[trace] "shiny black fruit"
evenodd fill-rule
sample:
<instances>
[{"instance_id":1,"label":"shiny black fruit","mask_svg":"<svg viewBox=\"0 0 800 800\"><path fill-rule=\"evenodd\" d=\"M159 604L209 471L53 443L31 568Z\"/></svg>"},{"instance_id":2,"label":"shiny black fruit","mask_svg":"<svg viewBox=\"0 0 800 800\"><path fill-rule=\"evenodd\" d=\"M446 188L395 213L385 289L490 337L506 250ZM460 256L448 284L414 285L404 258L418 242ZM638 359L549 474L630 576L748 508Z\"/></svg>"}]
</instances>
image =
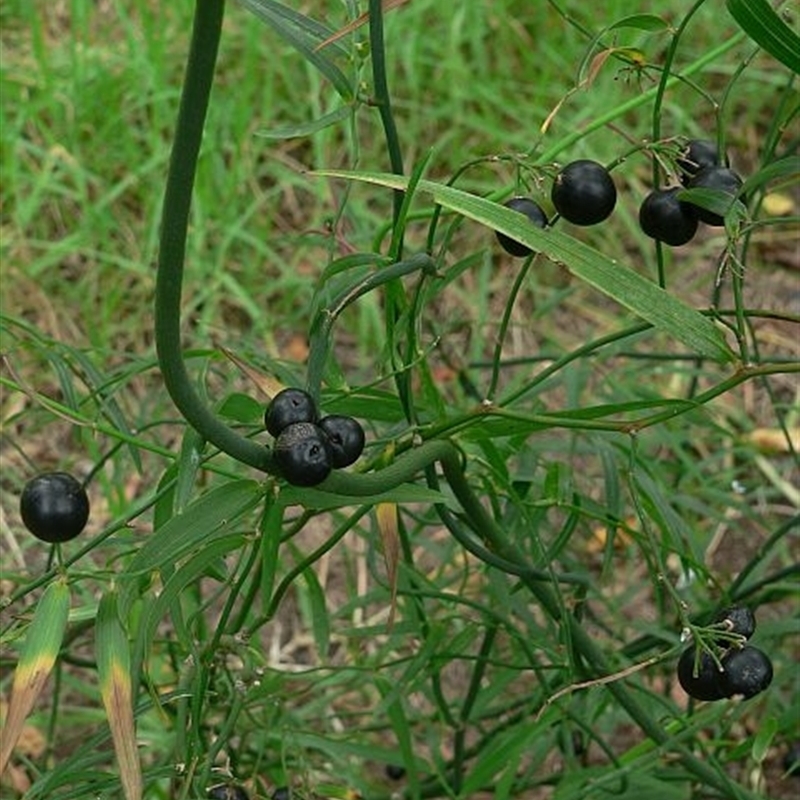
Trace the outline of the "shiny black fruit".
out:
<instances>
[{"instance_id":1,"label":"shiny black fruit","mask_svg":"<svg viewBox=\"0 0 800 800\"><path fill-rule=\"evenodd\" d=\"M705 651L701 652L698 669L698 674L694 675L695 658L696 650L695 646L691 646L683 651L678 663L677 673L680 684L686 693L697 700L712 701L723 699L727 696L722 686L722 674L709 653Z\"/></svg>"},{"instance_id":2,"label":"shiny black fruit","mask_svg":"<svg viewBox=\"0 0 800 800\"><path fill-rule=\"evenodd\" d=\"M405 768L403 766L395 764L387 764L385 767L385 773L388 778L396 781L401 780L405 776L406 772Z\"/></svg>"},{"instance_id":3,"label":"shiny black fruit","mask_svg":"<svg viewBox=\"0 0 800 800\"><path fill-rule=\"evenodd\" d=\"M742 178L732 170L726 167L706 167L698 172L689 182L686 188L693 189L701 189L714 190L729 196L725 211L729 210L743 183ZM724 219L722 215L695 204L691 204L696 215L699 220L711 226L724 226Z\"/></svg>"},{"instance_id":4,"label":"shiny black fruit","mask_svg":"<svg viewBox=\"0 0 800 800\"><path fill-rule=\"evenodd\" d=\"M208 795L209 800L249 800L249 795L241 786L220 784L208 790Z\"/></svg>"},{"instance_id":5,"label":"shiny black fruit","mask_svg":"<svg viewBox=\"0 0 800 800\"><path fill-rule=\"evenodd\" d=\"M679 246L691 241L699 225L692 206L677 199L678 187L654 190L642 202L639 211L640 227L647 236L673 246Z\"/></svg>"},{"instance_id":6,"label":"shiny black fruit","mask_svg":"<svg viewBox=\"0 0 800 800\"><path fill-rule=\"evenodd\" d=\"M329 440L333 467L340 468L348 466L356 461L363 451L365 444L365 434L361 425L354 419L348 416L336 415L328 415L319 420L318 425L327 435Z\"/></svg>"},{"instance_id":7,"label":"shiny black fruit","mask_svg":"<svg viewBox=\"0 0 800 800\"><path fill-rule=\"evenodd\" d=\"M589 226L603 221L610 215L614 208L617 196L616 188L609 172L600 164L591 160L579 160L568 164L557 176L551 189L551 199L556 209L563 218L576 225Z\"/></svg>"},{"instance_id":8,"label":"shiny black fruit","mask_svg":"<svg viewBox=\"0 0 800 800\"><path fill-rule=\"evenodd\" d=\"M274 452L275 460L282 476L291 484L297 486L314 486L325 480L332 468L332 454L328 436L317 425L307 422L296 422L284 428L275 441Z\"/></svg>"},{"instance_id":9,"label":"shiny black fruit","mask_svg":"<svg viewBox=\"0 0 800 800\"><path fill-rule=\"evenodd\" d=\"M22 520L30 532L39 539L49 543L66 542L78 536L83 530L88 520L90 509L87 493L81 483L72 476L63 472L53 472L39 475L27 483L23 490L20 501L20 509Z\"/></svg>"},{"instance_id":10,"label":"shiny black fruit","mask_svg":"<svg viewBox=\"0 0 800 800\"><path fill-rule=\"evenodd\" d=\"M738 607L723 608L714 618L713 622L716 624L725 623L730 627L730 631L740 635L748 639L754 634L756 627L756 621L753 613L748 607Z\"/></svg>"},{"instance_id":11,"label":"shiny black fruit","mask_svg":"<svg viewBox=\"0 0 800 800\"><path fill-rule=\"evenodd\" d=\"M292 795L290 788L286 786L282 787L279 787L274 790L271 800L290 800Z\"/></svg>"},{"instance_id":12,"label":"shiny black fruit","mask_svg":"<svg viewBox=\"0 0 800 800\"><path fill-rule=\"evenodd\" d=\"M309 394L302 390L294 388L287 388L278 393L272 400L265 411L265 427L272 436L276 437L290 424L302 422L314 423L317 419L317 410L313 399Z\"/></svg>"},{"instance_id":13,"label":"shiny black fruit","mask_svg":"<svg viewBox=\"0 0 800 800\"><path fill-rule=\"evenodd\" d=\"M540 228L545 228L548 223L547 217L539 205L531 199L526 197L513 197L504 203L505 207L523 214L535 225ZM496 232L497 240L506 252L515 257L526 257L534 251L502 233Z\"/></svg>"},{"instance_id":14,"label":"shiny black fruit","mask_svg":"<svg viewBox=\"0 0 800 800\"><path fill-rule=\"evenodd\" d=\"M709 140L691 140L682 150L680 156L675 160L679 171L681 183L685 185L698 173L704 168L720 166L719 156L716 142ZM727 158L724 166L728 166Z\"/></svg>"},{"instance_id":15,"label":"shiny black fruit","mask_svg":"<svg viewBox=\"0 0 800 800\"><path fill-rule=\"evenodd\" d=\"M773 676L773 667L770 659L763 651L751 646L746 646L740 649L731 650L722 658L721 663L724 670L721 683L726 697L741 695L746 699L753 697L766 689L771 683Z\"/></svg>"}]
</instances>

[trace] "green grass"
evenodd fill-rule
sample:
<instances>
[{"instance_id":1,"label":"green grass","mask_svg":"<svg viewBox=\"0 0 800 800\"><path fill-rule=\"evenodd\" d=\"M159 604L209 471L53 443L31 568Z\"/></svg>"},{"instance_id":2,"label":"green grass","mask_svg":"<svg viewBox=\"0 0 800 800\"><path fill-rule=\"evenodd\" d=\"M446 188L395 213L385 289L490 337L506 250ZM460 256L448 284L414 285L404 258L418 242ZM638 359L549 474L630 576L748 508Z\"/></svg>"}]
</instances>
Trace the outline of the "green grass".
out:
<instances>
[{"instance_id":1,"label":"green grass","mask_svg":"<svg viewBox=\"0 0 800 800\"><path fill-rule=\"evenodd\" d=\"M345 306L332 329L321 397L325 411L357 415L367 428L368 448L359 468L375 482L448 437L457 443L470 485L498 530L465 510L463 494L450 471L417 470L376 499L330 494L299 493L218 453L189 430L163 388L155 353L152 309L162 200L189 40L191 9L185 4L73 1L53 4L9 2L2 9L0 264L2 354L3 676L0 692L7 699L20 642L44 585L63 570L71 588L70 622L58 665L30 721L46 740L45 752L19 750L13 762L20 798L122 797L98 676L92 632L100 598L116 598L131 645L137 728L147 798L195 798L228 778L260 798L289 783L299 797L503 797L781 798L793 795L780 758L798 736L797 525L798 327L792 239L797 229L796 175L788 169L750 195L754 225L703 230L688 247L662 253L638 230L637 207L652 184L651 148L657 69L632 69L625 53L661 66L686 4L660 4L668 30L608 29L632 11L622 0L597 8L505 0L455 5L413 0L385 13L386 73L407 175L422 166L445 208L433 235L430 184L421 183L403 220L406 257L432 246L437 275L415 271ZM313 307L373 273L343 257L392 247L392 193L361 178L390 170L389 153L374 100L367 25L323 51L361 100L352 118L297 138L275 136L345 106L328 79L241 4L229 3L192 203L181 318L189 372L227 423L260 442L265 380L304 385ZM719 120L734 167L749 177L796 153L797 96L788 71L741 33L721 4L704 3L688 24L671 69L689 74L662 98L661 137L715 137ZM620 196L612 219L592 229L558 223L553 262L539 256L526 266L498 251L492 227L507 221L440 184L485 197L531 192L547 209L554 164L587 157L608 163L626 157L613 169ZM701 636L714 610L736 600L757 609L756 644L776 665L773 686L754 700L692 705L673 678L685 625ZM51 554L25 532L16 507L24 482L44 469L65 469L87 479L93 511L87 534ZM687 314L654 330L641 325L634 279L602 272L614 261L665 287ZM701 325L691 309L710 310L736 360L717 364L687 346L684 323ZM367 8L349 1L290 5L338 30ZM593 56L589 41L604 31L603 46L624 47L581 89ZM791 212L770 217L764 191L793 200ZM311 174L320 170L356 170L353 182ZM542 577L537 583L515 573L508 554ZM586 658L580 632L587 632L603 663ZM387 763L406 767L401 783L384 776ZM659 745L646 730L648 720L670 738ZM699 779L698 761L715 774L716 787ZM501 407L490 415L480 401L490 395Z\"/></svg>"}]
</instances>

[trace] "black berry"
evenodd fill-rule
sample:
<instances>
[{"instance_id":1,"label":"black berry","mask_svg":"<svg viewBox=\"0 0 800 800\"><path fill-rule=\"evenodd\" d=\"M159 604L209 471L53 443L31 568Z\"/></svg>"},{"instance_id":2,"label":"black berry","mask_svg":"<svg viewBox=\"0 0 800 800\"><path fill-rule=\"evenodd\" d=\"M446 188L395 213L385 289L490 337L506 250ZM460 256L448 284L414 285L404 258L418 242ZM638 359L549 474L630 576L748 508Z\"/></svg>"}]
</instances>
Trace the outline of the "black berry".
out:
<instances>
[{"instance_id":1,"label":"black berry","mask_svg":"<svg viewBox=\"0 0 800 800\"><path fill-rule=\"evenodd\" d=\"M773 676L773 667L771 661L767 655L756 647L746 646L740 649L731 650L722 658L721 662L723 669L721 684L727 698L740 694L746 699L753 697L766 689L771 683Z\"/></svg>"},{"instance_id":2,"label":"black berry","mask_svg":"<svg viewBox=\"0 0 800 800\"><path fill-rule=\"evenodd\" d=\"M704 168L720 166L720 160L716 142L709 140L690 140L682 150L675 163L678 168L681 182L685 185L698 173ZM729 165L726 157L725 166Z\"/></svg>"},{"instance_id":3,"label":"black berry","mask_svg":"<svg viewBox=\"0 0 800 800\"><path fill-rule=\"evenodd\" d=\"M297 486L314 486L322 482L330 473L332 466L332 454L328 437L323 430L316 425L308 422L296 422L285 427L276 439L274 450L275 460L282 475L291 484Z\"/></svg>"},{"instance_id":4,"label":"black berry","mask_svg":"<svg viewBox=\"0 0 800 800\"><path fill-rule=\"evenodd\" d=\"M579 160L568 164L557 176L551 189L551 199L556 209L563 218L576 225L589 226L603 221L610 215L614 208L617 196L616 188L609 172L600 164L591 160Z\"/></svg>"},{"instance_id":5,"label":"black berry","mask_svg":"<svg viewBox=\"0 0 800 800\"><path fill-rule=\"evenodd\" d=\"M707 167L699 171L687 184L688 189L704 189L717 191L729 196L725 211L729 210L743 183L742 178L730 168L719 167ZM712 226L724 226L724 219L722 215L692 203L694 211L698 219Z\"/></svg>"},{"instance_id":6,"label":"black berry","mask_svg":"<svg viewBox=\"0 0 800 800\"><path fill-rule=\"evenodd\" d=\"M321 418L318 425L325 433L329 439L333 468L340 468L348 466L356 461L363 451L365 444L365 434L361 424L351 417L339 415L331 415Z\"/></svg>"},{"instance_id":7,"label":"black berry","mask_svg":"<svg viewBox=\"0 0 800 800\"><path fill-rule=\"evenodd\" d=\"M705 651L701 652L699 662L697 676L694 672L696 651L696 646L691 646L684 650L679 660L677 671L679 682L686 693L697 700L712 701L718 700L728 696L723 689L720 671L710 654Z\"/></svg>"},{"instance_id":8,"label":"black berry","mask_svg":"<svg viewBox=\"0 0 800 800\"><path fill-rule=\"evenodd\" d=\"M275 789L272 795L272 800L290 800L292 794L290 788L286 786L282 786Z\"/></svg>"},{"instance_id":9,"label":"black berry","mask_svg":"<svg viewBox=\"0 0 800 800\"><path fill-rule=\"evenodd\" d=\"M82 485L72 476L63 472L53 472L39 475L27 483L23 490L20 501L20 509L22 520L30 532L39 539L49 543L66 542L78 536L83 530L88 520L90 510L88 496Z\"/></svg>"},{"instance_id":10,"label":"black berry","mask_svg":"<svg viewBox=\"0 0 800 800\"><path fill-rule=\"evenodd\" d=\"M548 221L546 215L539 205L531 199L526 197L514 197L504 203L505 207L523 214L535 225L540 228L546 228ZM533 252L530 248L497 231L496 235L499 243L507 253L516 257L526 257Z\"/></svg>"},{"instance_id":11,"label":"black berry","mask_svg":"<svg viewBox=\"0 0 800 800\"><path fill-rule=\"evenodd\" d=\"M642 203L639 210L639 222L644 233L648 236L672 246L680 246L690 241L697 230L698 222L693 209L689 204L678 200L677 195L679 187L653 190Z\"/></svg>"},{"instance_id":12,"label":"black berry","mask_svg":"<svg viewBox=\"0 0 800 800\"><path fill-rule=\"evenodd\" d=\"M278 393L272 400L265 411L265 427L272 436L276 437L290 424L302 422L314 423L317 419L317 410L313 398L303 390L292 388L287 388Z\"/></svg>"},{"instance_id":13,"label":"black berry","mask_svg":"<svg viewBox=\"0 0 800 800\"><path fill-rule=\"evenodd\" d=\"M722 610L716 615L713 621L716 624L726 623L730 631L740 635L747 639L751 638L756 628L756 621L753 613L748 607L731 607Z\"/></svg>"},{"instance_id":14,"label":"black berry","mask_svg":"<svg viewBox=\"0 0 800 800\"><path fill-rule=\"evenodd\" d=\"M385 773L388 778L395 781L400 780L405 776L406 772L405 768L403 766L395 764L387 764L385 768Z\"/></svg>"},{"instance_id":15,"label":"black berry","mask_svg":"<svg viewBox=\"0 0 800 800\"><path fill-rule=\"evenodd\" d=\"M249 795L241 786L220 784L208 790L208 796L209 800L249 800Z\"/></svg>"}]
</instances>

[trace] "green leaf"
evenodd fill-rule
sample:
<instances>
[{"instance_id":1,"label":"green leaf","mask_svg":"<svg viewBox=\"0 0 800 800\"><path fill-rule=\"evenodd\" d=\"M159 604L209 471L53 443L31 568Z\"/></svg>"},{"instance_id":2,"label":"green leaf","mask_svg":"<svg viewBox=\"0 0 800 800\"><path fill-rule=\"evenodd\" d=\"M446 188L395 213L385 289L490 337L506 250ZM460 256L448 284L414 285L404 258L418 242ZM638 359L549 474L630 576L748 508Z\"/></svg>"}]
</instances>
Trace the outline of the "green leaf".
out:
<instances>
[{"instance_id":1,"label":"green leaf","mask_svg":"<svg viewBox=\"0 0 800 800\"><path fill-rule=\"evenodd\" d=\"M504 234L568 268L573 274L664 332L682 342L697 354L722 363L732 362L735 357L715 323L633 270L609 258L599 251L556 229L541 229L530 224L522 215L499 204L454 188L422 180L417 189L430 193L437 203ZM382 173L324 170L316 175L359 181L395 189L404 189L408 178Z\"/></svg>"},{"instance_id":2,"label":"green leaf","mask_svg":"<svg viewBox=\"0 0 800 800\"><path fill-rule=\"evenodd\" d=\"M752 747L752 756L754 761L759 764L763 762L778 730L778 720L774 717L768 717L759 728L754 739Z\"/></svg>"},{"instance_id":3,"label":"green leaf","mask_svg":"<svg viewBox=\"0 0 800 800\"><path fill-rule=\"evenodd\" d=\"M320 660L324 662L328 656L330 645L330 628L324 593L312 566L302 572L308 588L308 596L310 607L312 627L315 643Z\"/></svg>"},{"instance_id":4,"label":"green leaf","mask_svg":"<svg viewBox=\"0 0 800 800\"><path fill-rule=\"evenodd\" d=\"M311 509L322 511L355 505L353 496L340 495L312 488L300 487L288 487L281 491L280 500L284 506L299 505ZM358 505L372 505L380 503L447 503L447 498L441 493L424 486L406 483L398 486L388 491L373 495L357 497Z\"/></svg>"},{"instance_id":5,"label":"green leaf","mask_svg":"<svg viewBox=\"0 0 800 800\"><path fill-rule=\"evenodd\" d=\"M664 18L651 14L636 14L620 19L609 26L606 30L615 30L623 28L630 28L650 32L660 31L668 28L668 24Z\"/></svg>"},{"instance_id":6,"label":"green leaf","mask_svg":"<svg viewBox=\"0 0 800 800\"><path fill-rule=\"evenodd\" d=\"M795 73L800 73L800 38L778 15L767 0L727 0L726 4L730 13L745 32L765 50Z\"/></svg>"},{"instance_id":7,"label":"green leaf","mask_svg":"<svg viewBox=\"0 0 800 800\"><path fill-rule=\"evenodd\" d=\"M765 166L746 180L741 190L741 196L747 196L755 190L773 181L783 179L790 179L797 180L800 176L800 156L789 156L773 162Z\"/></svg>"},{"instance_id":8,"label":"green leaf","mask_svg":"<svg viewBox=\"0 0 800 800\"><path fill-rule=\"evenodd\" d=\"M232 533L232 525L242 516L256 505L263 495L260 484L252 480L236 480L225 483L194 500L181 514L177 514L152 534L135 556L123 574L123 578L129 578L160 568L164 565L174 565L177 560L195 548Z\"/></svg>"},{"instance_id":9,"label":"green leaf","mask_svg":"<svg viewBox=\"0 0 800 800\"><path fill-rule=\"evenodd\" d=\"M95 644L99 685L108 723L111 730L120 778L126 800L142 800L142 774L136 737L131 676L130 647L128 639L119 617L117 604L118 596L116 590L111 590L100 599L96 623Z\"/></svg>"},{"instance_id":10,"label":"green leaf","mask_svg":"<svg viewBox=\"0 0 800 800\"><path fill-rule=\"evenodd\" d=\"M331 83L339 95L348 103L353 99L353 88L344 73L338 68L327 54L337 48L316 49L316 45L330 38L335 33L332 29L322 25L299 13L273 0L239 0L243 5L264 21L282 38L299 52L304 58L318 69Z\"/></svg>"},{"instance_id":11,"label":"green leaf","mask_svg":"<svg viewBox=\"0 0 800 800\"><path fill-rule=\"evenodd\" d=\"M155 600L147 605L143 614L139 631L137 645L137 653L143 656L149 652L158 625L185 589L204 575L217 559L226 555L244 544L244 535L231 533L205 545L202 550L187 560L167 580Z\"/></svg>"},{"instance_id":12,"label":"green leaf","mask_svg":"<svg viewBox=\"0 0 800 800\"><path fill-rule=\"evenodd\" d=\"M222 402L219 408L220 415L244 424L251 424L261 420L264 414L264 404L259 402L251 396L241 393L232 393Z\"/></svg>"},{"instance_id":13,"label":"green leaf","mask_svg":"<svg viewBox=\"0 0 800 800\"><path fill-rule=\"evenodd\" d=\"M262 563L261 574L261 596L264 614L269 608L273 592L277 568L279 551L285 506L281 503L275 502L268 502L265 506L260 525L260 546Z\"/></svg>"},{"instance_id":14,"label":"green leaf","mask_svg":"<svg viewBox=\"0 0 800 800\"><path fill-rule=\"evenodd\" d=\"M309 136L348 118L354 113L354 106L346 105L335 109L314 120L304 123L288 126L257 131L255 135L270 140L285 140Z\"/></svg>"}]
</instances>

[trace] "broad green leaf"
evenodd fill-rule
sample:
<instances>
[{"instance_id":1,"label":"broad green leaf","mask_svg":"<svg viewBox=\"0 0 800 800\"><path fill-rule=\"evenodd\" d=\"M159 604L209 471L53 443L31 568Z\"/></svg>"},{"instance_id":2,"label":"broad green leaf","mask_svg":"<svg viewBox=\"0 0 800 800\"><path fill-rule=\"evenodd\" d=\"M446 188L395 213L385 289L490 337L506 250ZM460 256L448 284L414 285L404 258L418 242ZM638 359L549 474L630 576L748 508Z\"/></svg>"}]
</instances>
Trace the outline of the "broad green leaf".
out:
<instances>
[{"instance_id":1,"label":"broad green leaf","mask_svg":"<svg viewBox=\"0 0 800 800\"><path fill-rule=\"evenodd\" d=\"M726 4L730 13L745 32L759 45L796 74L800 73L800 38L792 29L773 9L768 0L727 0Z\"/></svg>"},{"instance_id":2,"label":"broad green leaf","mask_svg":"<svg viewBox=\"0 0 800 800\"><path fill-rule=\"evenodd\" d=\"M241 393L232 393L220 404L219 411L220 415L244 424L251 424L261 420L263 417L265 408L263 404L251 396Z\"/></svg>"},{"instance_id":3,"label":"broad green leaf","mask_svg":"<svg viewBox=\"0 0 800 800\"><path fill-rule=\"evenodd\" d=\"M131 561L122 578L128 578L160 568L164 565L172 565L191 550L215 539L230 535L235 522L258 503L262 496L262 489L256 481L243 479L228 482L201 496L187 506L184 512L173 517L151 535Z\"/></svg>"},{"instance_id":4,"label":"broad green leaf","mask_svg":"<svg viewBox=\"0 0 800 800\"><path fill-rule=\"evenodd\" d=\"M541 229L528 223L522 215L499 204L454 188L424 180L419 183L418 189L431 194L435 202L506 235L568 268L573 274L664 332L682 342L698 355L723 363L732 362L735 357L720 331L713 322L638 273L569 235L555 229ZM325 170L315 174L368 183L394 189L403 189L408 184L405 177L382 173Z\"/></svg>"}]
</instances>

